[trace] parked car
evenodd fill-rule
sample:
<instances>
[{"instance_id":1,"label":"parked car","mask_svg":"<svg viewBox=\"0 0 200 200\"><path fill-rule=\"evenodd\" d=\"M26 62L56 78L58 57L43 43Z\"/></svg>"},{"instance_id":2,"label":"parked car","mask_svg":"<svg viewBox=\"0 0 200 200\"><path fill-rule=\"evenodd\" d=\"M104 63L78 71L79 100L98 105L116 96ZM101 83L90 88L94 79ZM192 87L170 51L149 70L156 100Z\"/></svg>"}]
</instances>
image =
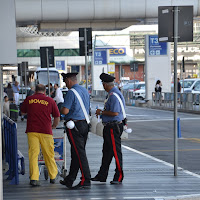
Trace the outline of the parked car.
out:
<instances>
[{"instance_id":1,"label":"parked car","mask_svg":"<svg viewBox=\"0 0 200 200\"><path fill-rule=\"evenodd\" d=\"M127 83L131 80L130 79L129 77L121 77L120 80L119 86L121 89L124 85L129 84Z\"/></svg>"},{"instance_id":2,"label":"parked car","mask_svg":"<svg viewBox=\"0 0 200 200\"><path fill-rule=\"evenodd\" d=\"M140 81L136 79L133 79L128 82L129 83L136 83L140 82Z\"/></svg>"},{"instance_id":3,"label":"parked car","mask_svg":"<svg viewBox=\"0 0 200 200\"><path fill-rule=\"evenodd\" d=\"M135 90L134 92L134 90L130 90L132 93L133 91L133 97L135 97L135 99L145 99L145 82L140 82L136 84L138 85L137 86Z\"/></svg>"},{"instance_id":4,"label":"parked car","mask_svg":"<svg viewBox=\"0 0 200 200\"><path fill-rule=\"evenodd\" d=\"M180 82L182 87L181 92L188 93L200 93L200 78L195 78L197 79L184 79L184 83L182 79Z\"/></svg>"},{"instance_id":5,"label":"parked car","mask_svg":"<svg viewBox=\"0 0 200 200\"><path fill-rule=\"evenodd\" d=\"M127 91L125 90L131 91L135 91L136 87L137 87L138 83L129 83L125 85L122 87L122 90L124 90Z\"/></svg>"}]
</instances>

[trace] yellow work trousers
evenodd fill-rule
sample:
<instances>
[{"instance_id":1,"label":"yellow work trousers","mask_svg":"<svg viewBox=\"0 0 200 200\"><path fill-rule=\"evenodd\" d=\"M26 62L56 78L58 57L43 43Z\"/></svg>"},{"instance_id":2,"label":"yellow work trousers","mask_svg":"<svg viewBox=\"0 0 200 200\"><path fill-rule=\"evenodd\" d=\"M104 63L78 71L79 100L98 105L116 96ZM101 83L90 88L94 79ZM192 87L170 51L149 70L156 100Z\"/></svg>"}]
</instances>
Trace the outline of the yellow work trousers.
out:
<instances>
[{"instance_id":1,"label":"yellow work trousers","mask_svg":"<svg viewBox=\"0 0 200 200\"><path fill-rule=\"evenodd\" d=\"M54 157L54 143L53 136L48 134L39 133L33 132L29 132L28 134L27 132L28 139L29 151L29 168L30 180L39 180L39 173L38 160L38 156L40 152L40 145L41 147L42 153L44 158L46 167L47 167L50 178L51 179L55 179L57 175L58 172L56 163Z\"/></svg>"}]
</instances>

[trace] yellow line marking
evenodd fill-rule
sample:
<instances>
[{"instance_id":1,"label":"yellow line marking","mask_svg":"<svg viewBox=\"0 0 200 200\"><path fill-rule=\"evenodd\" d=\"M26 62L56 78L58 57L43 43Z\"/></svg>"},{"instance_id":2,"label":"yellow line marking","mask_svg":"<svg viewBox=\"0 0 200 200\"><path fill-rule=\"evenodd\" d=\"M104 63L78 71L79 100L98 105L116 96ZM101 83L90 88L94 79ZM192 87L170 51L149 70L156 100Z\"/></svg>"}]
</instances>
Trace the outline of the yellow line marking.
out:
<instances>
[{"instance_id":1,"label":"yellow line marking","mask_svg":"<svg viewBox=\"0 0 200 200\"><path fill-rule=\"evenodd\" d=\"M186 140L193 142L200 143L200 139L196 138L183 138Z\"/></svg>"}]
</instances>

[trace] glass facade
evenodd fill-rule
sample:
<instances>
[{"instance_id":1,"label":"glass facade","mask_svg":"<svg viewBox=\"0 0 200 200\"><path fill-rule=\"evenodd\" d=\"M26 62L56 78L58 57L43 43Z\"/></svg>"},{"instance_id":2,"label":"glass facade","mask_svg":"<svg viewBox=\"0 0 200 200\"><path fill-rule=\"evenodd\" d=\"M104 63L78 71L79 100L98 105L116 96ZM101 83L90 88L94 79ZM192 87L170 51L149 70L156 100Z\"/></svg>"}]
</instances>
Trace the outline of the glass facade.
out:
<instances>
[{"instance_id":1,"label":"glass facade","mask_svg":"<svg viewBox=\"0 0 200 200\"><path fill-rule=\"evenodd\" d=\"M40 50L38 49L18 49L17 52L17 57L40 57ZM79 49L54 49L54 56L58 57L61 56L79 56Z\"/></svg>"}]
</instances>

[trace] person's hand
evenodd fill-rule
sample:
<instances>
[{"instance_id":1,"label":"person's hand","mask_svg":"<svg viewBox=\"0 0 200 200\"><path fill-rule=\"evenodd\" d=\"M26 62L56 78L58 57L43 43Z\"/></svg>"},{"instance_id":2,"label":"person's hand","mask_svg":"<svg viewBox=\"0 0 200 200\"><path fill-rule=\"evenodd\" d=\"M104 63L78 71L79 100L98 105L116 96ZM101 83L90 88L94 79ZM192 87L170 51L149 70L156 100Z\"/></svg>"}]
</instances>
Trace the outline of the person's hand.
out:
<instances>
[{"instance_id":1,"label":"person's hand","mask_svg":"<svg viewBox=\"0 0 200 200\"><path fill-rule=\"evenodd\" d=\"M56 129L56 127L52 125L52 129Z\"/></svg>"},{"instance_id":2,"label":"person's hand","mask_svg":"<svg viewBox=\"0 0 200 200\"><path fill-rule=\"evenodd\" d=\"M101 109L97 109L95 114L97 115L95 116L101 115L102 110Z\"/></svg>"}]
</instances>

